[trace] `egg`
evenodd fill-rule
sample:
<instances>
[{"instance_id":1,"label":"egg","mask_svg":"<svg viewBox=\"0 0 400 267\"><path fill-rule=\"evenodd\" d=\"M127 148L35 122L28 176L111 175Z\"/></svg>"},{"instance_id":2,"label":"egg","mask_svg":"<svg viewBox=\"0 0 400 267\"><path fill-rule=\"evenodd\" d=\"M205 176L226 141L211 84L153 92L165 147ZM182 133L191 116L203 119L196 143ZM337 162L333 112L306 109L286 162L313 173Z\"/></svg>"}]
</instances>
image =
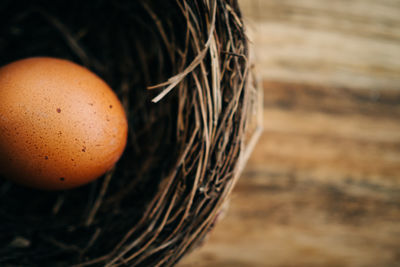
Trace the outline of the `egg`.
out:
<instances>
[{"instance_id":1,"label":"egg","mask_svg":"<svg viewBox=\"0 0 400 267\"><path fill-rule=\"evenodd\" d=\"M0 68L0 172L1 176L22 185L45 190L60 190L73 188L89 183L102 175L113 167L123 153L127 139L127 120L122 106L116 95L104 81L86 68L67 60L45 57L35 57L16 61Z\"/></svg>"}]
</instances>

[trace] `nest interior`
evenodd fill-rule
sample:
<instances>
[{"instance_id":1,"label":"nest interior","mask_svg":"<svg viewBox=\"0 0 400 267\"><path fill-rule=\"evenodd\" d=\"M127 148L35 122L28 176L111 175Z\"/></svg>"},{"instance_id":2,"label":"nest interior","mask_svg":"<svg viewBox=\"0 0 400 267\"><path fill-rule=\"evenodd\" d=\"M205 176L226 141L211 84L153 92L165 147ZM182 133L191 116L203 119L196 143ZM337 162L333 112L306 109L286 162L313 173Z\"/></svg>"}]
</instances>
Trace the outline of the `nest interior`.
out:
<instances>
[{"instance_id":1,"label":"nest interior","mask_svg":"<svg viewBox=\"0 0 400 267\"><path fill-rule=\"evenodd\" d=\"M3 0L0 4L0 66L19 59L35 56L48 56L68 59L85 66L99 75L112 87L124 105L129 121L128 145L116 167L95 182L77 189L59 192L40 191L18 186L0 178L0 265L81 266L169 266L174 264L188 251L197 245L212 227L237 178L240 167L248 118L254 102L246 85L248 75L247 44L237 0L166 1L152 0L41 1L25 1Z\"/></svg>"}]
</instances>

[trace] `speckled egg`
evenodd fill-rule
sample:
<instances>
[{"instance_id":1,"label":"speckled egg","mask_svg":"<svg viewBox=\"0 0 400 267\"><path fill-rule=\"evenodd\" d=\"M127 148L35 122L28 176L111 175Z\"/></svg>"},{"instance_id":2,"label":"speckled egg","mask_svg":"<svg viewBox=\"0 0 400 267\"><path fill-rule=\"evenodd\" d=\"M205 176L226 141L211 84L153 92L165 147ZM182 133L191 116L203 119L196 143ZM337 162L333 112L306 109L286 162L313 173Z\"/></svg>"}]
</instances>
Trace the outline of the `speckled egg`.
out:
<instances>
[{"instance_id":1,"label":"speckled egg","mask_svg":"<svg viewBox=\"0 0 400 267\"><path fill-rule=\"evenodd\" d=\"M123 152L127 138L127 120L122 106L118 98L105 82L89 70L72 62L61 59L42 57L35 57L16 61L0 68L0 172L2 177L12 180L20 184L44 190L58 190L72 188L86 184L96 179L113 167Z\"/></svg>"}]
</instances>

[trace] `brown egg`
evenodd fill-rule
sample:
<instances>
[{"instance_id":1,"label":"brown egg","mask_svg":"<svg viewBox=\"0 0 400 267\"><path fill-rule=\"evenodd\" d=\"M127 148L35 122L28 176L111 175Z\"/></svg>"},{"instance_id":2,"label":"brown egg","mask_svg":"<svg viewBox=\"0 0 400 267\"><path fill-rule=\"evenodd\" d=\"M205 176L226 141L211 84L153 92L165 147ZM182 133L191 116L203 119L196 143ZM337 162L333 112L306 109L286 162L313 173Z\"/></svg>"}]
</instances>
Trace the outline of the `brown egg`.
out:
<instances>
[{"instance_id":1,"label":"brown egg","mask_svg":"<svg viewBox=\"0 0 400 267\"><path fill-rule=\"evenodd\" d=\"M23 185L41 189L50 190L67 189L83 185L99 177L112 167L120 157L126 144L127 134L127 121L122 105L115 94L106 83L88 69L66 60L42 57L36 57L17 61L0 68L0 172L3 176Z\"/></svg>"}]
</instances>

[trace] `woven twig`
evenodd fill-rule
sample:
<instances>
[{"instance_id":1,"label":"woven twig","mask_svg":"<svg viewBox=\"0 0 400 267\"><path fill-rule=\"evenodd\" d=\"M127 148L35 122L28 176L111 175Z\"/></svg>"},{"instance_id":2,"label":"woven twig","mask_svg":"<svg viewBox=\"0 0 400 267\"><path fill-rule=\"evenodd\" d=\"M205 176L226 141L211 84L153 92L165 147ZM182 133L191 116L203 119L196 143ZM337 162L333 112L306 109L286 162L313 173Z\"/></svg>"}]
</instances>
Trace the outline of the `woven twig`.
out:
<instances>
[{"instance_id":1,"label":"woven twig","mask_svg":"<svg viewBox=\"0 0 400 267\"><path fill-rule=\"evenodd\" d=\"M3 27L0 31L0 54L7 55L0 63L4 64L21 57L43 55L67 58L87 66L104 78L114 89L122 101L129 119L129 141L123 156L112 172L88 186L65 192L41 192L16 186L6 182L0 183L0 230L6 234L0 236L0 265L31 264L54 266L171 266L203 240L213 226L237 179L260 132L260 126L250 133L249 124L255 115L258 95L249 77L248 47L240 12L236 0L113 1L109 0L85 4L78 1L45 1L41 4L30 3L22 12L12 0L0 4L0 16ZM26 240L28 245L22 248L15 247L16 238ZM24 50L15 50L33 38L37 37ZM79 5L78 9L67 9Z\"/></svg>"}]
</instances>

